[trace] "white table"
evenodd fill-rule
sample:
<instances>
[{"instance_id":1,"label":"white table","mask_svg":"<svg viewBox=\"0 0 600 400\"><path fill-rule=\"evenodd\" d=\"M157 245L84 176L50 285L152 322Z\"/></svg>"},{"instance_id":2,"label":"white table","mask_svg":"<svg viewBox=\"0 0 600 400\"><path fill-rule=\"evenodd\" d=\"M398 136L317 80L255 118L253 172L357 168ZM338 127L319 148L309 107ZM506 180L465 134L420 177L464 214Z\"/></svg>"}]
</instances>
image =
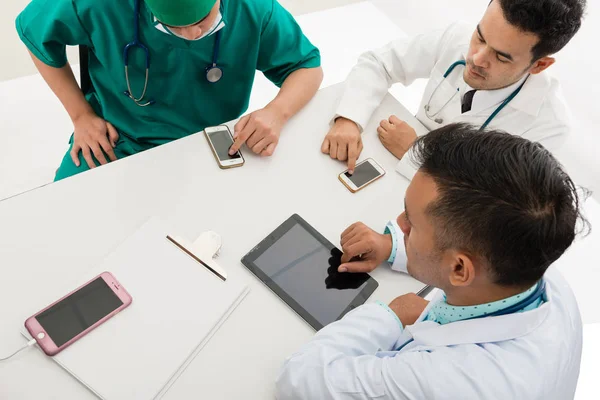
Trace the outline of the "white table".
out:
<instances>
[{"instance_id":1,"label":"white table","mask_svg":"<svg viewBox=\"0 0 600 400\"><path fill-rule=\"evenodd\" d=\"M197 392L210 399L270 398L277 371L284 359L313 335L313 330L246 270L239 262L240 258L274 228L293 213L298 213L334 243L339 243L339 234L356 219L379 228L401 211L407 181L393 170L397 160L383 148L374 132L379 120L394 112L411 121L411 116L391 95L384 101L364 135L365 147L363 158L372 156L389 172L384 178L358 194L351 194L336 178L345 166L320 153L320 144L333 114L340 86L324 90L285 128L276 154L270 158L259 158L245 151L246 165L242 168L223 171L218 168L203 136L197 134L28 193L0 202L0 273L9 283L0 292L0 312L3 328L0 334L0 354L24 344L18 330L26 317L61 294L55 291L65 279L71 280L99 261L151 216L163 217L179 227L181 236L194 237L204 230L215 230L225 238L220 263L232 273L245 274L252 289L251 293L168 393L167 398L189 398ZM37 351L31 350L8 363L0 364L0 398L23 399L56 397L81 399L91 396L72 378ZM403 274L394 273L388 268L380 268L374 275L381 285L370 300L389 301L400 294L421 289L422 284Z\"/></svg>"}]
</instances>

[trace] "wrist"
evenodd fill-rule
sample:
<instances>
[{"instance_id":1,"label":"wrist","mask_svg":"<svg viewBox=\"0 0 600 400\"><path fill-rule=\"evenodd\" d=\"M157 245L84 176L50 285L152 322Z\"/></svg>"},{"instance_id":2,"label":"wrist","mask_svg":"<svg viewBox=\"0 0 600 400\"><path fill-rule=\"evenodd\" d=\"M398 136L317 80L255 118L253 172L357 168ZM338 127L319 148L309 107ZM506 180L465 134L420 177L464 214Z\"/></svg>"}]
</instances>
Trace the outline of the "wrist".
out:
<instances>
[{"instance_id":1,"label":"wrist","mask_svg":"<svg viewBox=\"0 0 600 400\"><path fill-rule=\"evenodd\" d=\"M381 239L382 257L385 260L389 260L392 255L393 247L393 237L391 234L387 233L381 235Z\"/></svg>"},{"instance_id":2,"label":"wrist","mask_svg":"<svg viewBox=\"0 0 600 400\"><path fill-rule=\"evenodd\" d=\"M380 301L376 301L376 305L377 304L387 311L392 318L396 321L401 330L403 330L404 326L402 322L394 310L392 309L386 304Z\"/></svg>"},{"instance_id":3,"label":"wrist","mask_svg":"<svg viewBox=\"0 0 600 400\"><path fill-rule=\"evenodd\" d=\"M285 123L292 117L291 107L285 104L285 102L281 100L276 98L264 108L271 110L277 114L282 122Z\"/></svg>"},{"instance_id":4,"label":"wrist","mask_svg":"<svg viewBox=\"0 0 600 400\"><path fill-rule=\"evenodd\" d=\"M337 126L351 127L355 128L360 134L360 129L357 123L345 117L340 116L336 118L335 117L334 124Z\"/></svg>"},{"instance_id":5,"label":"wrist","mask_svg":"<svg viewBox=\"0 0 600 400\"><path fill-rule=\"evenodd\" d=\"M86 101L84 106L83 103L80 107L76 107L68 110L67 111L71 119L73 124L74 124L78 121L91 116L96 116L94 111L87 101Z\"/></svg>"},{"instance_id":6,"label":"wrist","mask_svg":"<svg viewBox=\"0 0 600 400\"><path fill-rule=\"evenodd\" d=\"M407 136L409 136L406 142L405 149L405 151L408 151L413 144L414 144L418 137L415 131L413 129L410 134Z\"/></svg>"}]
</instances>

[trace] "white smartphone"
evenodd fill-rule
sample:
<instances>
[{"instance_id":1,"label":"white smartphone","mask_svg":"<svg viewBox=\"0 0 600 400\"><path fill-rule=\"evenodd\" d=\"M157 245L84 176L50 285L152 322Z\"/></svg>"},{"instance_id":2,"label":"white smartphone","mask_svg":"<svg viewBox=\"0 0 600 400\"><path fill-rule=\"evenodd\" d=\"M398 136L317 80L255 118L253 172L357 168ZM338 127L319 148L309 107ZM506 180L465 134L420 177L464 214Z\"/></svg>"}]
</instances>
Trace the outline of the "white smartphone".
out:
<instances>
[{"instance_id":1,"label":"white smartphone","mask_svg":"<svg viewBox=\"0 0 600 400\"><path fill-rule=\"evenodd\" d=\"M377 163L373 159L369 158L356 165L353 174L349 174L347 170L343 172L339 175L339 180L353 193L357 192L370 184L385 175L384 169Z\"/></svg>"},{"instance_id":2,"label":"white smartphone","mask_svg":"<svg viewBox=\"0 0 600 400\"><path fill-rule=\"evenodd\" d=\"M229 155L229 151L234 142L233 137L228 127L224 125L213 127L209 127L204 130L205 135L208 141L209 145L218 164L221 169L225 169L239 167L244 164L244 159L240 151L237 152L233 155Z\"/></svg>"}]
</instances>

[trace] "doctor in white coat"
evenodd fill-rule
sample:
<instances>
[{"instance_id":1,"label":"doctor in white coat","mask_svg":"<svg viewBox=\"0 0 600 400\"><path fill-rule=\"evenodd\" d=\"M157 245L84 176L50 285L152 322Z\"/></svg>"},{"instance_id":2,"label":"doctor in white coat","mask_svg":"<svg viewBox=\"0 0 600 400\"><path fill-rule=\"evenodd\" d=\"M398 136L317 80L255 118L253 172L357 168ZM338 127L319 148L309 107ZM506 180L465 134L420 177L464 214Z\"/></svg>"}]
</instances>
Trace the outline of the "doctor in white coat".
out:
<instances>
[{"instance_id":1,"label":"doctor in white coat","mask_svg":"<svg viewBox=\"0 0 600 400\"><path fill-rule=\"evenodd\" d=\"M365 53L347 78L345 88L333 120L334 124L324 140L321 151L336 159L347 162L351 172L362 150L361 133L392 84L410 85L416 78L429 78L416 118L430 130L455 122L466 122L477 126L498 129L539 142L552 151L560 147L569 131L569 114L562 97L558 82L545 72L556 60L550 56L563 48L580 28L586 0L492 0L477 27L457 23L444 30L395 41L380 49ZM395 116L381 122L377 132L384 146L400 160L396 170L410 180L417 170L404 155L417 136L413 128Z\"/></svg>"},{"instance_id":2,"label":"doctor in white coat","mask_svg":"<svg viewBox=\"0 0 600 400\"><path fill-rule=\"evenodd\" d=\"M408 256L408 274L443 291L430 303L413 294L401 296L388 305L378 302L358 307L341 320L325 327L307 344L286 360L277 382L277 399L394 400L422 399L501 400L564 400L573 398L579 373L582 344L582 323L573 293L557 271L549 267L573 242L580 213L577 193L573 183L553 156L539 144L502 132L493 131L477 134L477 127L453 124L432 132L418 140L413 149L420 168L406 192L404 213L398 218ZM363 237L364 226L356 224L341 235L345 260L354 254L362 254L363 261L353 261L340 265L340 271L350 270L353 264L381 263L394 254L394 245L387 235Z\"/></svg>"}]
</instances>

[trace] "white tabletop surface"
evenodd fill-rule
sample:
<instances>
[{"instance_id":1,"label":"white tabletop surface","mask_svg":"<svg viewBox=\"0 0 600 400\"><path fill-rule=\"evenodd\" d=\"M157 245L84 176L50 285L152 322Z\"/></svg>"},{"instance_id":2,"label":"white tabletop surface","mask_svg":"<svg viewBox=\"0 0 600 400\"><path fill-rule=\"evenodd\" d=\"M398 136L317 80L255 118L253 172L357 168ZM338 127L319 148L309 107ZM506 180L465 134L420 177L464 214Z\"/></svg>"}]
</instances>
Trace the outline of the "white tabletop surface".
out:
<instances>
[{"instance_id":1,"label":"white tabletop surface","mask_svg":"<svg viewBox=\"0 0 600 400\"><path fill-rule=\"evenodd\" d=\"M245 274L254 287L251 294L204 351L203 361L198 358L170 391L171 399L204 394L208 398L235 398L262 399L271 397L275 375L284 358L312 335L312 330L242 268L239 258L267 233L292 213L298 212L335 243L344 227L359 218L380 227L398 212L406 182L401 182L389 204L389 213L378 204L371 213L369 204L391 187L390 180L403 180L393 172L394 159L377 158L388 169L388 175L365 191L352 196L335 178L344 167L318 152L333 106L333 91L321 98L327 107L312 106L307 110L286 128L279 149L273 158L265 160L246 154L247 164L242 169L223 171L218 169L202 137L197 135L63 182L0 202L0 241L0 278L11 290L0 290L0 354L4 355L23 344L19 332L26 314L57 297L56 288L97 263L150 216L172 217L189 238L207 229L219 230L225 241L220 262ZM10 135L9 143L21 150L0 149L0 198L51 182L54 171L66 149L72 127L65 111L38 75L0 83L0 118L3 135ZM364 51L402 35L397 27L369 3L363 3L299 17L298 21L307 35L321 50L325 77L323 86L341 82ZM11 361L0 364L0 398L20 399L43 398L94 398L65 372L36 350L30 350ZM276 90L259 72L248 110L260 108L275 95ZM407 290L417 290L422 286L408 278L395 275L399 281L396 287L383 286L373 298L388 299ZM386 153L375 139L371 151ZM369 30L355 28L370 21ZM277 175L282 184L273 185ZM385 270L377 278L385 278ZM214 212L226 209L231 213Z\"/></svg>"},{"instance_id":2,"label":"white tabletop surface","mask_svg":"<svg viewBox=\"0 0 600 400\"><path fill-rule=\"evenodd\" d=\"M27 316L61 294L56 289L94 265L150 217L159 216L179 227L181 236L192 238L207 230L219 231L224 241L219 262L232 273L245 274L252 289L251 293L168 393L167 398L188 398L200 392L208 398L270 398L277 371L286 356L311 337L314 331L246 270L238 260L291 214L298 213L335 244L339 243L339 235L351 223L360 220L381 230L386 222L401 212L407 181L393 170L397 160L383 148L374 132L377 121L395 112L410 121L412 117L391 95L386 98L364 135L365 149L362 158L373 157L389 172L382 179L357 194L351 194L336 178L345 166L320 153L320 144L334 110L341 87L335 86L321 91L313 101L286 126L276 153L272 158L259 158L246 151L246 166L224 171L218 168L202 134L197 134L54 184L0 202L0 218L3 228L0 232L0 272L11 281L0 293L0 312L3 328L0 334L1 354L24 344L18 330ZM31 350L12 361L0 365L0 397L29 399L39 397L83 398L89 393L38 351ZM421 289L422 284L403 274L394 273L388 268L380 268L373 275L381 284L370 300L390 301L397 295ZM30 381L42 383L28 386Z\"/></svg>"}]
</instances>

